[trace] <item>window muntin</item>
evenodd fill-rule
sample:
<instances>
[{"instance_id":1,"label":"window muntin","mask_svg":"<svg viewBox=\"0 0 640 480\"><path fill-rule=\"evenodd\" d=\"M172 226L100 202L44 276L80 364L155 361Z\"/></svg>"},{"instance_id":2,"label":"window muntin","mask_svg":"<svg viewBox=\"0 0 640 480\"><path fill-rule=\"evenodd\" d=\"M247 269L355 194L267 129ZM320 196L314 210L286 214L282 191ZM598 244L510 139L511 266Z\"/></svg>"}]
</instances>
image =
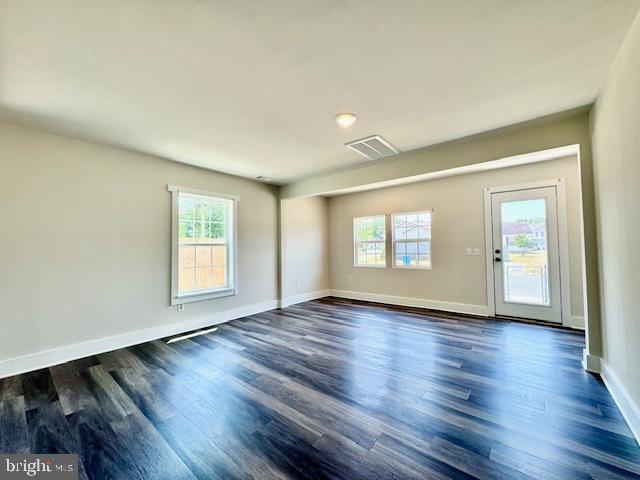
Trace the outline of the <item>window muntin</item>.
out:
<instances>
[{"instance_id":1,"label":"window muntin","mask_svg":"<svg viewBox=\"0 0 640 480\"><path fill-rule=\"evenodd\" d=\"M178 304L235 294L234 274L235 258L235 220L236 198L170 186L173 196L173 218L172 304Z\"/></svg>"},{"instance_id":2,"label":"window muntin","mask_svg":"<svg viewBox=\"0 0 640 480\"><path fill-rule=\"evenodd\" d=\"M422 211L417 212L401 213L392 215L393 260L393 266L396 268L408 268L431 269L431 211Z\"/></svg>"},{"instance_id":3,"label":"window muntin","mask_svg":"<svg viewBox=\"0 0 640 480\"><path fill-rule=\"evenodd\" d=\"M353 219L354 243L354 265L357 267L386 267L386 224L384 214L378 216L358 217Z\"/></svg>"}]
</instances>

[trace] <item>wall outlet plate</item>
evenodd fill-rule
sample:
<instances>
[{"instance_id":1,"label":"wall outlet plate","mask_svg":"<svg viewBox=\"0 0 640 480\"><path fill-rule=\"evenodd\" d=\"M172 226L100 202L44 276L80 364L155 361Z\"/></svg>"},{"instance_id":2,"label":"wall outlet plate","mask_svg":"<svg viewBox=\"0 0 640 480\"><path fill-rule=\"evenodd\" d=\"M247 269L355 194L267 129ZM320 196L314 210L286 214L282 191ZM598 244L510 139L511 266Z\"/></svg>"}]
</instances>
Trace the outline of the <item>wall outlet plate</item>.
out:
<instances>
[{"instance_id":1,"label":"wall outlet plate","mask_svg":"<svg viewBox=\"0 0 640 480\"><path fill-rule=\"evenodd\" d=\"M177 307L177 311L180 312L184 311L184 304L178 304Z\"/></svg>"}]
</instances>

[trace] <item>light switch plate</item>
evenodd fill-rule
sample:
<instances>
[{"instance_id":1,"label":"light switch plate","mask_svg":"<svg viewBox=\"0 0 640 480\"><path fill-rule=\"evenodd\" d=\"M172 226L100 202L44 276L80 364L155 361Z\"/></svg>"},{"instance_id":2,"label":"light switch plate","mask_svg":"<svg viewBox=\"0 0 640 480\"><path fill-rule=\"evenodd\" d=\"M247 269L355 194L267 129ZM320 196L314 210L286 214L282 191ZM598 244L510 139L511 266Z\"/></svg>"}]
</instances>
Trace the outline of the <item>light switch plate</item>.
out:
<instances>
[{"instance_id":1,"label":"light switch plate","mask_svg":"<svg viewBox=\"0 0 640 480\"><path fill-rule=\"evenodd\" d=\"M479 248L475 248L474 250L474 254L475 256L479 256L480 254L480 250Z\"/></svg>"},{"instance_id":2,"label":"light switch plate","mask_svg":"<svg viewBox=\"0 0 640 480\"><path fill-rule=\"evenodd\" d=\"M468 256L472 255L472 249L470 248L466 248L466 255Z\"/></svg>"}]
</instances>

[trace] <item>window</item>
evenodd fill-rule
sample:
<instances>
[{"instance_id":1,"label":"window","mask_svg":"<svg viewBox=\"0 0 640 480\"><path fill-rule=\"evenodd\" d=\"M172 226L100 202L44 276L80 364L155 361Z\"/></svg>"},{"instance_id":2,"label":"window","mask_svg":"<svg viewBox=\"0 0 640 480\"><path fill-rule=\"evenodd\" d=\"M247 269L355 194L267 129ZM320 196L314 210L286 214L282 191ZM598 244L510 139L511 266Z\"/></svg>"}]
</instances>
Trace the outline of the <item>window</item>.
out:
<instances>
[{"instance_id":1,"label":"window","mask_svg":"<svg viewBox=\"0 0 640 480\"><path fill-rule=\"evenodd\" d=\"M386 267L385 244L386 239L385 216L358 217L353 219L354 235L354 265L357 267Z\"/></svg>"},{"instance_id":2,"label":"window","mask_svg":"<svg viewBox=\"0 0 640 480\"><path fill-rule=\"evenodd\" d=\"M235 241L236 237L235 224L237 197L169 186L172 196L172 290L171 305L179 304L236 294L235 273Z\"/></svg>"},{"instance_id":3,"label":"window","mask_svg":"<svg viewBox=\"0 0 640 480\"><path fill-rule=\"evenodd\" d=\"M422 212L417 212L397 214L392 215L393 240L394 258L394 267L399 268L414 268L431 269L431 212L427 211Z\"/></svg>"}]
</instances>

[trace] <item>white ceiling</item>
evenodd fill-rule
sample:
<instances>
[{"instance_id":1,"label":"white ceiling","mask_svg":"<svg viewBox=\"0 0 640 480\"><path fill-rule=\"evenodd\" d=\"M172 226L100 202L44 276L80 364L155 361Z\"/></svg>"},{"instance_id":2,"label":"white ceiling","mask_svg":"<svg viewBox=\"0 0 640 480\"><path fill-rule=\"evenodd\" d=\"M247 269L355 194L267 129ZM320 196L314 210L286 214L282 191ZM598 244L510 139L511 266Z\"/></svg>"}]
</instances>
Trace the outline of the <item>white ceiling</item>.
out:
<instances>
[{"instance_id":1,"label":"white ceiling","mask_svg":"<svg viewBox=\"0 0 640 480\"><path fill-rule=\"evenodd\" d=\"M640 5L640 0L370 0L352 1L330 0L215 1L199 0L0 0L0 119L119 146L217 170L250 177L266 175L281 183L319 172L367 161L342 144L377 133L405 151L591 103ZM349 131L338 128L332 118L341 110L358 113L358 122Z\"/></svg>"}]
</instances>

